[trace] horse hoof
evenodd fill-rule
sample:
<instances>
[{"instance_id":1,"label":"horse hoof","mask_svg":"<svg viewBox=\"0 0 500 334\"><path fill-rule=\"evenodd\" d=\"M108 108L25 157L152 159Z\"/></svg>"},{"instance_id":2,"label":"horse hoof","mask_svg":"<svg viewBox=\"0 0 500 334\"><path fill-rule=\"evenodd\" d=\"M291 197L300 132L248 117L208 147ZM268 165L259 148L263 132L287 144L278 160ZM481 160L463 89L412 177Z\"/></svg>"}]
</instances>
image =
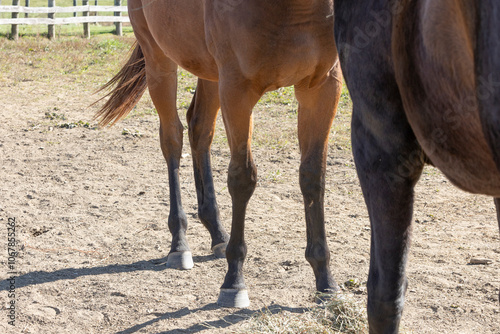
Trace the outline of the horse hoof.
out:
<instances>
[{"instance_id":1,"label":"horse hoof","mask_svg":"<svg viewBox=\"0 0 500 334\"><path fill-rule=\"evenodd\" d=\"M227 243L221 243L216 245L212 248L212 250L213 254L218 258L225 258L226 256L226 251Z\"/></svg>"},{"instance_id":2,"label":"horse hoof","mask_svg":"<svg viewBox=\"0 0 500 334\"><path fill-rule=\"evenodd\" d=\"M194 264L192 259L192 255L190 251L182 251L178 252L173 252L169 254L167 260L166 264L167 268L177 269L184 270L188 270L193 268Z\"/></svg>"},{"instance_id":3,"label":"horse hoof","mask_svg":"<svg viewBox=\"0 0 500 334\"><path fill-rule=\"evenodd\" d=\"M333 301L334 300L338 300L340 301L345 300L345 297L340 289L336 290L333 289L326 292L317 292L315 298L315 300L317 304L321 304Z\"/></svg>"},{"instance_id":4,"label":"horse hoof","mask_svg":"<svg viewBox=\"0 0 500 334\"><path fill-rule=\"evenodd\" d=\"M250 303L248 296L248 293L246 289L220 289L220 294L217 303L219 306L226 307L244 308L249 307Z\"/></svg>"}]
</instances>

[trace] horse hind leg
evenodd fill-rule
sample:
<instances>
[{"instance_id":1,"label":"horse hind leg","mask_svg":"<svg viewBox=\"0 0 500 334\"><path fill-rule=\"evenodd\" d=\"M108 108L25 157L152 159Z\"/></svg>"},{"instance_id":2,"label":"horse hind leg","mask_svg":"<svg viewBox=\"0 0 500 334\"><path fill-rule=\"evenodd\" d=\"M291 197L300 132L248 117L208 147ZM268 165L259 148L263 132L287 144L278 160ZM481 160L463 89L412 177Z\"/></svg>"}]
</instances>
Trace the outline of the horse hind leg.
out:
<instances>
[{"instance_id":1,"label":"horse hind leg","mask_svg":"<svg viewBox=\"0 0 500 334\"><path fill-rule=\"evenodd\" d=\"M159 135L161 149L168 166L168 174L170 201L170 210L168 220L168 226L172 236L171 248L167 260L167 267L177 269L191 269L193 265L192 255L186 238L187 224L187 218L183 209L181 199L179 172L180 160L182 152L183 126L178 116L176 105L177 75L177 65L163 54L160 49L151 47L144 50L146 65L146 74L150 95L159 115L160 121Z\"/></svg>"},{"instance_id":2,"label":"horse hind leg","mask_svg":"<svg viewBox=\"0 0 500 334\"><path fill-rule=\"evenodd\" d=\"M420 176L424 165L424 154L415 137L403 111L402 103L397 92L391 82L386 81L375 91L362 100L353 110L352 131L352 148L357 171L369 215L371 227L371 237L369 275L367 284L368 296L367 308L370 333L398 333L404 305L405 294L407 286L406 265L410 244L412 215L413 211L414 187ZM365 91L367 87L359 86L357 91ZM381 96L387 102L379 103ZM360 80L360 82L374 82L369 80Z\"/></svg>"},{"instance_id":3,"label":"horse hind leg","mask_svg":"<svg viewBox=\"0 0 500 334\"><path fill-rule=\"evenodd\" d=\"M295 94L299 103L298 114L298 133L301 156L301 163L299 171L299 181L304 200L307 238L307 244L305 255L315 274L316 286L317 291L325 293L337 291L339 288L332 275L329 267L330 253L326 239L324 215L324 198L327 145L330 128L336 112L342 86L340 69L337 65L328 75L323 83L319 86L309 88L308 83L295 86Z\"/></svg>"},{"instance_id":4,"label":"horse hind leg","mask_svg":"<svg viewBox=\"0 0 500 334\"><path fill-rule=\"evenodd\" d=\"M191 269L194 265L186 237L187 225L187 218L182 207L179 176L180 157L182 153L183 127L178 115L176 105L177 81L177 64L166 56L150 32L148 22L142 9L141 1L130 1L129 6L134 9L129 13L136 37L143 53L147 84L151 98L156 108L160 121L159 135L161 149L167 164L170 200L170 210L168 220L168 226L172 236L171 248L167 260L167 267L178 269Z\"/></svg>"},{"instance_id":5,"label":"horse hind leg","mask_svg":"<svg viewBox=\"0 0 500 334\"><path fill-rule=\"evenodd\" d=\"M210 148L213 138L216 118L220 105L218 91L218 83L199 79L195 93L187 113L187 119L189 127L189 136L193 160L193 166L198 202L198 215L201 221L211 234L212 244L212 250L216 257L225 257L226 248L229 236L221 223L216 198L213 181L210 154Z\"/></svg>"}]
</instances>

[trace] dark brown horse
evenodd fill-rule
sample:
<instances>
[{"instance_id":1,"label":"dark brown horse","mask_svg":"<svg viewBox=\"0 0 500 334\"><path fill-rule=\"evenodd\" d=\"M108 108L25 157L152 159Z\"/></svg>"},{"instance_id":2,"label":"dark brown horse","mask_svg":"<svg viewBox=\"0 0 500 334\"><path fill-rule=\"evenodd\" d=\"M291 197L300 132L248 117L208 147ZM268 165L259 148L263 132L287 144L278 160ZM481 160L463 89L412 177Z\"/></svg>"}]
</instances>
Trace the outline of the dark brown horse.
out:
<instances>
[{"instance_id":1,"label":"dark brown horse","mask_svg":"<svg viewBox=\"0 0 500 334\"><path fill-rule=\"evenodd\" d=\"M108 83L108 87L116 85L103 109L98 113L102 125L116 122L131 110L147 87L160 118L160 143L168 168L170 195L170 210L168 225L173 237L167 265L174 268L189 269L194 265L186 237L187 219L182 207L178 172L182 147L183 127L176 111L177 65L199 77L197 88L187 114L197 193L199 217L211 234L213 251L218 256L223 256L225 251L228 263L228 270L220 292L219 305L244 307L249 304L242 269L247 250L244 237L244 223L247 204L256 186L257 174L251 153L252 109L264 92L293 84L298 102L298 131L301 160L299 180L304 199L307 230L306 257L315 272L317 291L334 290L338 288L330 272L329 263L330 256L325 236L323 202L328 134L336 111L342 85L333 32L333 0L244 1L240 0L128 0L130 18L138 43L125 67ZM210 148L214 133L215 120L220 107L222 113L231 153L228 175L228 185L233 207L231 235L229 239L220 221L213 184L210 157Z\"/></svg>"},{"instance_id":2,"label":"dark brown horse","mask_svg":"<svg viewBox=\"0 0 500 334\"><path fill-rule=\"evenodd\" d=\"M368 312L370 333L397 333L403 308L406 285L405 268L410 241L414 187L426 162L434 164L457 186L469 192L486 194L498 198L500 194L500 0L335 0L335 35L343 72L353 100L352 145L358 174L369 213L372 230L370 266L368 284Z\"/></svg>"}]
</instances>

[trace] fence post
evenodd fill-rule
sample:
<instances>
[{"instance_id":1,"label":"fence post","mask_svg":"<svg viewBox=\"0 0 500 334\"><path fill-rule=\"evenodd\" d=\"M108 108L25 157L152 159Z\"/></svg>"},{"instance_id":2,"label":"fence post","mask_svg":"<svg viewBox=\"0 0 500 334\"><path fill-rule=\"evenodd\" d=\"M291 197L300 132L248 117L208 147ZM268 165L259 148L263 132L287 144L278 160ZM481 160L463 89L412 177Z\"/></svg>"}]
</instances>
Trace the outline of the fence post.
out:
<instances>
[{"instance_id":1,"label":"fence post","mask_svg":"<svg viewBox=\"0 0 500 334\"><path fill-rule=\"evenodd\" d=\"M55 28L54 30L55 25L53 24L49 24L48 27L48 37L49 39L53 39L55 36ZM48 0L48 7L54 7L55 5L55 0ZM48 18L50 19L54 19L55 15L55 13L48 13Z\"/></svg>"},{"instance_id":2,"label":"fence post","mask_svg":"<svg viewBox=\"0 0 500 334\"><path fill-rule=\"evenodd\" d=\"M30 6L30 0L25 0L25 6L28 7ZM25 18L28 18L29 17L29 13L25 13Z\"/></svg>"},{"instance_id":3,"label":"fence post","mask_svg":"<svg viewBox=\"0 0 500 334\"><path fill-rule=\"evenodd\" d=\"M89 23L83 23L84 33L84 37L86 38L90 38L90 36ZM84 6L88 6L89 2L89 0L82 0L82 5ZM89 11L87 10L88 11L84 11L83 14L84 17L88 17L89 15Z\"/></svg>"},{"instance_id":4,"label":"fence post","mask_svg":"<svg viewBox=\"0 0 500 334\"><path fill-rule=\"evenodd\" d=\"M77 0L73 0L73 6L77 6ZM74 12L73 15L73 17L76 17L77 16L77 12Z\"/></svg>"},{"instance_id":5,"label":"fence post","mask_svg":"<svg viewBox=\"0 0 500 334\"><path fill-rule=\"evenodd\" d=\"M115 22L116 31L115 34L119 36L122 36L122 22ZM121 6L122 2L122 0L114 0L114 5L117 6ZM114 16L121 16L121 12L114 12Z\"/></svg>"},{"instance_id":6,"label":"fence post","mask_svg":"<svg viewBox=\"0 0 500 334\"><path fill-rule=\"evenodd\" d=\"M19 39L18 38L18 26L17 24L13 24L11 27L11 38L15 40ZM13 19L18 18L19 13L16 12L12 12L12 16L11 16ZM12 0L12 5L15 6L19 6L19 0Z\"/></svg>"}]
</instances>

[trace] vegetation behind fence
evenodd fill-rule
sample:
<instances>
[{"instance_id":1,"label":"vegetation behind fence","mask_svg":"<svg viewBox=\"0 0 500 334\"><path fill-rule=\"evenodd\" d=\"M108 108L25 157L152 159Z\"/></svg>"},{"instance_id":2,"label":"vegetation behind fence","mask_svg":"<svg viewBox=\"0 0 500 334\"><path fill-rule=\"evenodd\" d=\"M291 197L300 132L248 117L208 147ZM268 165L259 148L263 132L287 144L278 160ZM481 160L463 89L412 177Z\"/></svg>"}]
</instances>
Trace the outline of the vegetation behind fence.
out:
<instances>
[{"instance_id":1,"label":"vegetation behind fence","mask_svg":"<svg viewBox=\"0 0 500 334\"><path fill-rule=\"evenodd\" d=\"M90 36L89 23L114 23L115 27L115 34L122 35L122 24L130 22L127 14L122 15L123 12L127 13L126 0L18 0L0 0L0 27L7 25L11 25L10 34L10 38L17 39L19 34L19 25L39 25L47 26L48 38L55 38L55 25L79 24L83 24L83 32L86 37ZM10 1L11 5L6 5L6 1Z\"/></svg>"}]
</instances>

